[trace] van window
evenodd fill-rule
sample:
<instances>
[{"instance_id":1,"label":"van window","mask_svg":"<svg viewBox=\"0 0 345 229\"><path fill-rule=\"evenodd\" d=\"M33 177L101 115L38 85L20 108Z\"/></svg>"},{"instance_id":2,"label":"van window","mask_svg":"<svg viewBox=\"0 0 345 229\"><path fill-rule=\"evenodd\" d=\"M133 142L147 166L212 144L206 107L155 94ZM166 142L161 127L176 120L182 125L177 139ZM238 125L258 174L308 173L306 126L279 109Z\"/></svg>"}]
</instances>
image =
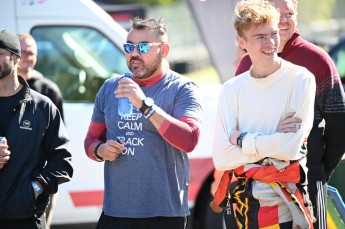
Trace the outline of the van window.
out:
<instances>
[{"instance_id":1,"label":"van window","mask_svg":"<svg viewBox=\"0 0 345 229\"><path fill-rule=\"evenodd\" d=\"M31 32L36 40L38 48L38 58L36 68L39 71L46 77L54 81L59 86L65 100L69 100L69 102L93 102L100 87L107 78L117 74L122 74L128 71L123 49L118 47L104 35L98 31L89 27L65 26L43 27L35 27Z\"/></svg>"}]
</instances>

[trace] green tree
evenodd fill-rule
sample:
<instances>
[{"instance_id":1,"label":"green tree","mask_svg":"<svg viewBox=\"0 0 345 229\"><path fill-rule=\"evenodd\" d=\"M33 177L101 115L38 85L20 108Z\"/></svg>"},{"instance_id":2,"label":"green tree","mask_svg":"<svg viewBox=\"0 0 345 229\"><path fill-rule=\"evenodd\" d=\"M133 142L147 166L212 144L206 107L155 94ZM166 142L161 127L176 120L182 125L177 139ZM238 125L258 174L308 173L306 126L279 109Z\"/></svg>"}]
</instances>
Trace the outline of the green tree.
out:
<instances>
[{"instance_id":1,"label":"green tree","mask_svg":"<svg viewBox=\"0 0 345 229\"><path fill-rule=\"evenodd\" d=\"M298 8L299 20L302 22L307 22L319 20L327 20L332 18L333 16L333 12L336 1L337 0L298 0Z\"/></svg>"}]
</instances>

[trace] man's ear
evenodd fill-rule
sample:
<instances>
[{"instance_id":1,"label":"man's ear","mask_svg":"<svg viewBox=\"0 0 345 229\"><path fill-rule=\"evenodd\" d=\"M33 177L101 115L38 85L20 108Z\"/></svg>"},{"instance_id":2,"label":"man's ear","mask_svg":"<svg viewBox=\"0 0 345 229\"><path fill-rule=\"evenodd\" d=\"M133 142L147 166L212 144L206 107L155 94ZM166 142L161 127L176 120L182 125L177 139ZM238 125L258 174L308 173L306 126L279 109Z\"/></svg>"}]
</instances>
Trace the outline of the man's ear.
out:
<instances>
[{"instance_id":1,"label":"man's ear","mask_svg":"<svg viewBox=\"0 0 345 229\"><path fill-rule=\"evenodd\" d=\"M170 50L170 47L168 43L164 43L162 46L162 57L165 58L167 57Z\"/></svg>"},{"instance_id":2,"label":"man's ear","mask_svg":"<svg viewBox=\"0 0 345 229\"><path fill-rule=\"evenodd\" d=\"M237 38L237 42L240 48L244 50L245 48L246 50L245 43L245 39L239 36L237 36L236 40Z\"/></svg>"},{"instance_id":3,"label":"man's ear","mask_svg":"<svg viewBox=\"0 0 345 229\"><path fill-rule=\"evenodd\" d=\"M12 53L11 57L16 65L17 64L20 62L21 58L22 57L17 56L19 55L13 54Z\"/></svg>"}]
</instances>

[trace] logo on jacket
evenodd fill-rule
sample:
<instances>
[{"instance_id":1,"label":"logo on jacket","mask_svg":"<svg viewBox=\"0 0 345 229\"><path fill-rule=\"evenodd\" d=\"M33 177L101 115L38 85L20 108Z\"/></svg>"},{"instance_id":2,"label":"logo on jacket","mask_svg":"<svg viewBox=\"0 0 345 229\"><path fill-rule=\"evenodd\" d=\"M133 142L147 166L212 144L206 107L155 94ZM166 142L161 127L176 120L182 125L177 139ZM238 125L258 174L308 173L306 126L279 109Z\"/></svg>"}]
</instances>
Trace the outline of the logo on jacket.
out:
<instances>
[{"instance_id":1,"label":"logo on jacket","mask_svg":"<svg viewBox=\"0 0 345 229\"><path fill-rule=\"evenodd\" d=\"M33 129L29 126L31 125L30 121L26 120L24 120L21 125L20 128L22 129L31 130Z\"/></svg>"}]
</instances>

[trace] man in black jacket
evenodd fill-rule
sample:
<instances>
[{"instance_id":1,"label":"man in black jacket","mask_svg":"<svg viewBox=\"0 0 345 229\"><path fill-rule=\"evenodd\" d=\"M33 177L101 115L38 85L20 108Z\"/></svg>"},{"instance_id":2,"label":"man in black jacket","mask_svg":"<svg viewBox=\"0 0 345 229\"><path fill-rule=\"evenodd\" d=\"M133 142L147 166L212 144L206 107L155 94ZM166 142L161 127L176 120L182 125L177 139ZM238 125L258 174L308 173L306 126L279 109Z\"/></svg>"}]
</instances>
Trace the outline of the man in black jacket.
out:
<instances>
[{"instance_id":1,"label":"man in black jacket","mask_svg":"<svg viewBox=\"0 0 345 229\"><path fill-rule=\"evenodd\" d=\"M45 228L45 218L44 213L49 201L49 195L57 192L59 184L70 181L73 171L71 160L70 143L62 119L56 107L48 98L30 89L25 80L16 73L21 54L18 36L4 29L0 33L0 136L5 136L8 142L0 146L0 228Z\"/></svg>"}]
</instances>

